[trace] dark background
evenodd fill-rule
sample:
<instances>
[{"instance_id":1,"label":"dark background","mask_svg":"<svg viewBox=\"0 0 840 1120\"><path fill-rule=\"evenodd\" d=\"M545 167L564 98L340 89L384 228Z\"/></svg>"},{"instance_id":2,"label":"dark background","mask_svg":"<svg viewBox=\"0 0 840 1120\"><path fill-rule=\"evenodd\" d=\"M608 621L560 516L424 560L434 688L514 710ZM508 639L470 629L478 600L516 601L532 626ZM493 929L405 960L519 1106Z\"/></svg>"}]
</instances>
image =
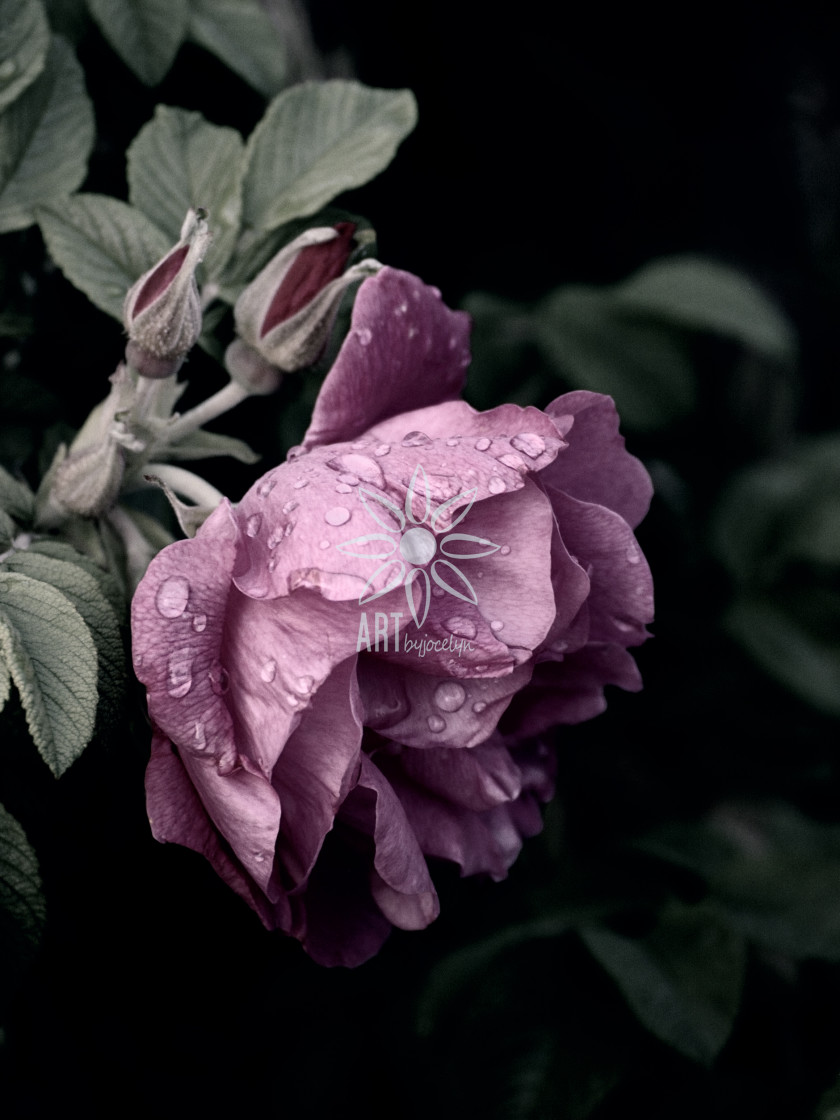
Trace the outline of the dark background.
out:
<instances>
[{"instance_id":1,"label":"dark background","mask_svg":"<svg viewBox=\"0 0 840 1120\"><path fill-rule=\"evenodd\" d=\"M708 519L728 478L754 460L783 456L797 439L837 428L840 139L837 38L825 17L794 4L673 7L666 15L641 5L515 6L311 2L315 40L338 68L371 85L414 89L420 122L386 174L340 201L377 227L380 260L422 275L455 307L474 289L532 301L560 283L613 283L659 255L696 251L741 268L772 293L799 333L800 361L784 384L764 370L744 388L732 344L711 341L699 350L700 405L674 429L624 434L663 484L639 536L653 570L658 602L654 639L637 654L647 687L639 697L608 692L610 710L591 724L558 732L558 796L544 837L531 842L504 885L463 882L443 871L440 919L424 934L395 933L377 959L350 973L313 966L296 943L269 934L193 853L154 844L147 831L141 782L147 751L142 696L132 696L132 735L92 746L58 785L11 733L0 774L25 774L17 802L6 800L39 852L50 914L43 950L18 990L0 1051L10 1117L47 1116L72 1104L90 1114L218 1115L260 1108L287 1117L323 1117L353 1110L367 1117L473 1116L526 1117L810 1117L840 1069L840 973L832 961L750 945L743 999L731 1038L712 1070L693 1064L642 1030L616 990L573 934L546 939L484 967L473 958L470 983L424 1034L417 1015L439 963L517 921L568 904L613 897L618 930L641 934L663 895L698 901L707 889L697 877L642 855L632 844L668 822L697 823L722 803L784 804L823 826L840 824L836 722L766 675L720 625L733 588L708 544ZM158 102L183 106L248 133L262 114L263 100L207 53L187 44L160 88L143 88L90 26L76 46L97 111L98 139L85 188L125 197L124 150ZM22 265L40 284L36 331L23 348L22 368L45 393L32 424L81 424L121 353L121 332L54 271L44 271L40 234L34 229L10 236ZM281 405L247 402L223 427L276 458ZM236 500L260 471L236 465L210 477ZM190 378L224 379L201 354L190 364ZM780 421L773 400L783 390L786 404Z\"/></svg>"}]
</instances>

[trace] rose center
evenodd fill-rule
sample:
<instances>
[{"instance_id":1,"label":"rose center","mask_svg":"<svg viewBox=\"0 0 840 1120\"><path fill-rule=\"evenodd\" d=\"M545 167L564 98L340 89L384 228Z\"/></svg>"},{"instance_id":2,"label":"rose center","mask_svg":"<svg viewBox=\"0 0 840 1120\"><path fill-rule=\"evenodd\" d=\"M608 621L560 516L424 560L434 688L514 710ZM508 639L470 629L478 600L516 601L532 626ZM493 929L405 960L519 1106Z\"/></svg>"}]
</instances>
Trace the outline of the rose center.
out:
<instances>
[{"instance_id":1,"label":"rose center","mask_svg":"<svg viewBox=\"0 0 840 1120\"><path fill-rule=\"evenodd\" d=\"M436 540L433 533L423 527L415 527L404 533L400 542L400 551L403 557L411 564L420 566L424 565L434 556L436 549Z\"/></svg>"}]
</instances>

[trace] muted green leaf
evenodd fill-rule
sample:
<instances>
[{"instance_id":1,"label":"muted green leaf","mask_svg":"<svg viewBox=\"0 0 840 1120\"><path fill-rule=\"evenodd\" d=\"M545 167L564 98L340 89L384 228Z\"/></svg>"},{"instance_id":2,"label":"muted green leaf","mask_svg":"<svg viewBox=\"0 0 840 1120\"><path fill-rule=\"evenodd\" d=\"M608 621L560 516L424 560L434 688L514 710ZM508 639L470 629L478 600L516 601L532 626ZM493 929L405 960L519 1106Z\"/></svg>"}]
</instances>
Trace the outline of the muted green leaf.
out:
<instances>
[{"instance_id":1,"label":"muted green leaf","mask_svg":"<svg viewBox=\"0 0 840 1120\"><path fill-rule=\"evenodd\" d=\"M141 81L150 86L157 85L169 70L186 33L189 13L187 0L102 0L87 0L90 12L111 46Z\"/></svg>"},{"instance_id":2,"label":"muted green leaf","mask_svg":"<svg viewBox=\"0 0 840 1120\"><path fill-rule=\"evenodd\" d=\"M87 556L82 554L65 542L49 537L33 540L29 547L30 552L49 557L73 564L95 579L102 594L109 604L118 620L122 619L126 611L126 601L117 581L108 571L102 569Z\"/></svg>"},{"instance_id":3,"label":"muted green leaf","mask_svg":"<svg viewBox=\"0 0 840 1120\"><path fill-rule=\"evenodd\" d=\"M96 194L78 194L57 206L39 208L37 216L50 254L70 281L98 307L120 321L126 293L139 277L165 255L171 246L168 237L140 211L116 199Z\"/></svg>"},{"instance_id":4,"label":"muted green leaf","mask_svg":"<svg viewBox=\"0 0 840 1120\"><path fill-rule=\"evenodd\" d=\"M568 286L556 290L538 305L534 314L533 330L535 339L549 365L572 386L608 394L614 398L622 419L631 426L643 430L660 427L688 412L694 405L695 385L692 365L681 338L666 329L636 320L616 310L608 292L580 286Z\"/></svg>"},{"instance_id":5,"label":"muted green leaf","mask_svg":"<svg viewBox=\"0 0 840 1120\"><path fill-rule=\"evenodd\" d=\"M789 320L764 290L743 272L708 258L686 255L654 260L611 290L616 306L635 315L653 318L682 327L713 332L732 338L765 355L781 361L789 361L795 356L796 340Z\"/></svg>"},{"instance_id":6,"label":"muted green leaf","mask_svg":"<svg viewBox=\"0 0 840 1120\"><path fill-rule=\"evenodd\" d=\"M45 12L41 0L0 0L0 112L20 95L38 76L43 70L49 45L50 34Z\"/></svg>"},{"instance_id":7,"label":"muted green leaf","mask_svg":"<svg viewBox=\"0 0 840 1120\"><path fill-rule=\"evenodd\" d=\"M292 219L312 214L341 192L364 184L385 169L394 157L397 147L416 124L416 104L412 92L371 89L352 81L334 80L322 83L304 82L276 96L247 142L246 156L247 164L243 196L243 214L246 225L268 231Z\"/></svg>"},{"instance_id":8,"label":"muted green leaf","mask_svg":"<svg viewBox=\"0 0 840 1120\"><path fill-rule=\"evenodd\" d=\"M97 706L97 656L95 643L81 615L62 592L39 581L15 572L0 571L0 653L20 695L30 732L42 756L56 776L60 776L84 750L92 736Z\"/></svg>"},{"instance_id":9,"label":"muted green leaf","mask_svg":"<svg viewBox=\"0 0 840 1120\"><path fill-rule=\"evenodd\" d=\"M742 938L725 925L711 907L689 906L674 901L666 908L653 932L640 940L621 936L604 927L589 927L579 931L586 945L617 984L635 1014L648 1030L688 1058L707 1065L712 1063L729 1035L739 1005L743 979L745 952Z\"/></svg>"},{"instance_id":10,"label":"muted green leaf","mask_svg":"<svg viewBox=\"0 0 840 1120\"><path fill-rule=\"evenodd\" d=\"M85 90L82 71L70 47L61 39L54 36L42 74L0 115L0 232L27 227L35 221L35 207L51 202L75 190L85 176L88 156L94 140L94 124L92 107Z\"/></svg>"},{"instance_id":11,"label":"muted green leaf","mask_svg":"<svg viewBox=\"0 0 840 1120\"><path fill-rule=\"evenodd\" d=\"M241 210L241 186L243 171L244 144L238 131L210 124L200 113L158 105L154 117L138 134L127 152L130 200L175 242L179 237L187 209L202 207L208 211L213 236L204 263L208 276L217 276L232 250L238 230Z\"/></svg>"},{"instance_id":12,"label":"muted green leaf","mask_svg":"<svg viewBox=\"0 0 840 1120\"><path fill-rule=\"evenodd\" d=\"M17 986L21 968L30 961L39 944L45 923L46 911L37 858L21 824L0 804L0 942L3 946L3 952L0 956L0 990L4 1002L11 989Z\"/></svg>"},{"instance_id":13,"label":"muted green leaf","mask_svg":"<svg viewBox=\"0 0 840 1120\"><path fill-rule=\"evenodd\" d=\"M26 523L32 517L34 510L34 496L28 486L14 477L0 465L0 509L4 510L19 522Z\"/></svg>"},{"instance_id":14,"label":"muted green leaf","mask_svg":"<svg viewBox=\"0 0 840 1120\"><path fill-rule=\"evenodd\" d=\"M287 56L279 32L257 0L189 0L189 35L196 43L215 54L254 88L267 97L279 92L287 80Z\"/></svg>"}]
</instances>

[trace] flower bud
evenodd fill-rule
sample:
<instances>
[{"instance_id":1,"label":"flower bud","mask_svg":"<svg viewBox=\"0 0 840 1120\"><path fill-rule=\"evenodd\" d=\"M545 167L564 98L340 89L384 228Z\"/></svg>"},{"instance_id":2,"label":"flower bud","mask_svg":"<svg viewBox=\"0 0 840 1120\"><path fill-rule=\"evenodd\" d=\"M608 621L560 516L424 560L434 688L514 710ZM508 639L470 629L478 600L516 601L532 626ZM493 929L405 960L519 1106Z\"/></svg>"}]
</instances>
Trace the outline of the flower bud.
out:
<instances>
[{"instance_id":1,"label":"flower bud","mask_svg":"<svg viewBox=\"0 0 840 1120\"><path fill-rule=\"evenodd\" d=\"M234 310L237 331L241 338L270 364L288 372L305 368L317 359L325 345L344 291L355 280L379 267L375 262L363 262L344 273L347 260L352 250L355 225L342 221L334 227L320 227L306 231L279 252L240 295Z\"/></svg>"},{"instance_id":2,"label":"flower bud","mask_svg":"<svg viewBox=\"0 0 840 1120\"><path fill-rule=\"evenodd\" d=\"M195 278L195 269L202 259L210 239L205 212L189 210L181 231L181 239L165 257L135 283L126 296L123 313L124 323L129 336L125 359L142 376L155 379L169 377L178 370L185 356L199 337L202 319L200 298Z\"/></svg>"},{"instance_id":3,"label":"flower bud","mask_svg":"<svg viewBox=\"0 0 840 1120\"><path fill-rule=\"evenodd\" d=\"M109 437L97 444L70 454L58 467L52 489L52 495L61 507L83 517L90 518L101 516L113 506L119 494L125 467L124 452L118 443Z\"/></svg>"}]
</instances>

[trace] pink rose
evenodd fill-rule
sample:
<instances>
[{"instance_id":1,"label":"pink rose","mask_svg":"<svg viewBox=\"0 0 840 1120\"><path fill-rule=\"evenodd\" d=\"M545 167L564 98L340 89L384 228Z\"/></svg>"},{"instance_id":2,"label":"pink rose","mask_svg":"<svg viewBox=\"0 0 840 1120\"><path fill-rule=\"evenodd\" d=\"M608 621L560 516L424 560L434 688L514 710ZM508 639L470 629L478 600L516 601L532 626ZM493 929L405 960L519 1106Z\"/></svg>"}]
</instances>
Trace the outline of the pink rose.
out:
<instances>
[{"instance_id":1,"label":"pink rose","mask_svg":"<svg viewBox=\"0 0 840 1120\"><path fill-rule=\"evenodd\" d=\"M643 642L652 613L652 578L631 531L647 510L652 488L643 466L625 451L611 399L588 392L569 392L543 411L508 404L481 414L458 398L469 359L467 315L445 308L437 292L409 274L386 268L360 286L348 336L322 388L303 446L251 488L236 509L225 501L194 537L166 547L151 564L133 602L134 660L155 729L146 785L153 834L200 851L270 927L290 932L321 963L356 965L376 952L392 928L424 928L439 912L428 857L454 861L464 873L504 878L524 840L541 828L539 805L552 795L552 750L539 738L550 726L587 719L602 710L605 683L636 690L641 680L627 647Z\"/></svg>"}]
</instances>

